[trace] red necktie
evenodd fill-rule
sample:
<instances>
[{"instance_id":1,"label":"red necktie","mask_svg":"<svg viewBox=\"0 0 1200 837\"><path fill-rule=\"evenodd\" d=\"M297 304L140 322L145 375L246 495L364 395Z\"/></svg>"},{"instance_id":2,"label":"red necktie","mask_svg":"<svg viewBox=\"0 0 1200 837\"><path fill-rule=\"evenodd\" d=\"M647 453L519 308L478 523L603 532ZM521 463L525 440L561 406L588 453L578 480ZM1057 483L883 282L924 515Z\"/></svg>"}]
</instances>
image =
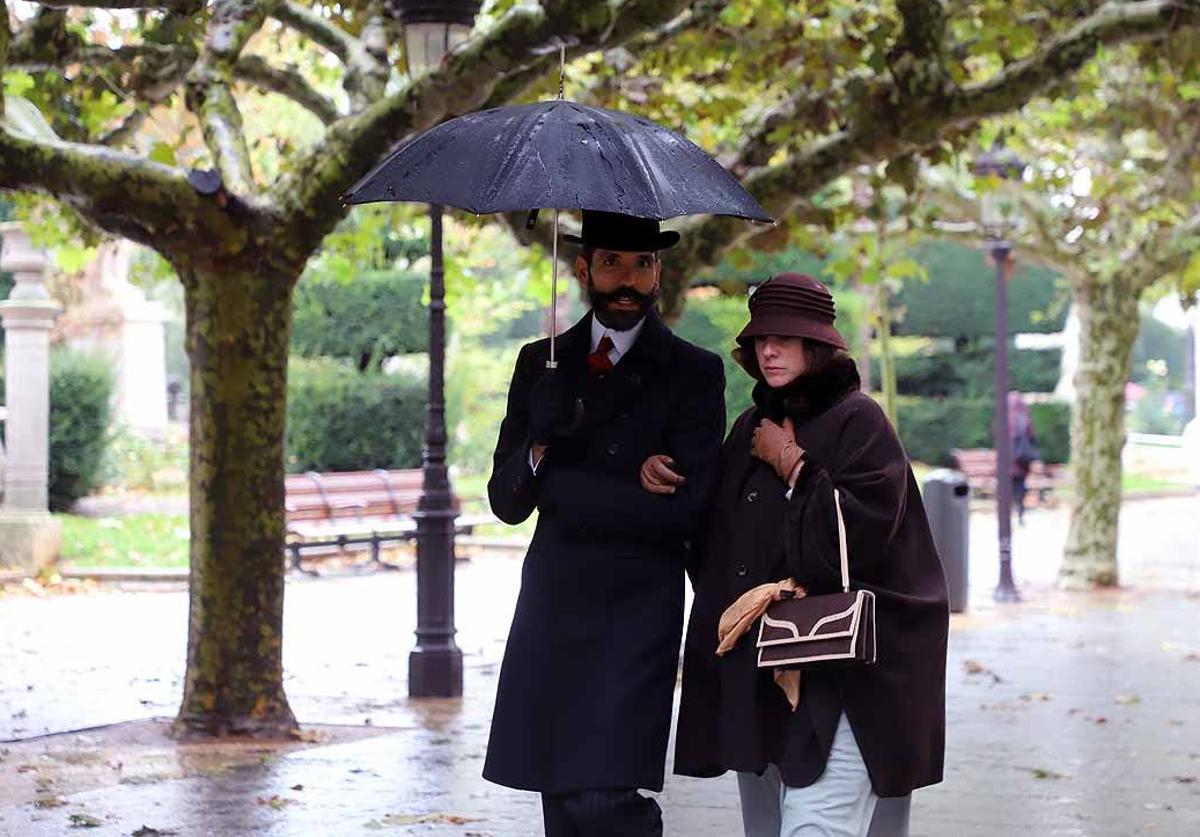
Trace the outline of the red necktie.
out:
<instances>
[{"instance_id":1,"label":"red necktie","mask_svg":"<svg viewBox=\"0 0 1200 837\"><path fill-rule=\"evenodd\" d=\"M595 374L603 374L612 370L614 365L609 356L610 351L614 348L614 344L610 336L606 334L602 337L596 350L588 355L588 365L591 372Z\"/></svg>"}]
</instances>

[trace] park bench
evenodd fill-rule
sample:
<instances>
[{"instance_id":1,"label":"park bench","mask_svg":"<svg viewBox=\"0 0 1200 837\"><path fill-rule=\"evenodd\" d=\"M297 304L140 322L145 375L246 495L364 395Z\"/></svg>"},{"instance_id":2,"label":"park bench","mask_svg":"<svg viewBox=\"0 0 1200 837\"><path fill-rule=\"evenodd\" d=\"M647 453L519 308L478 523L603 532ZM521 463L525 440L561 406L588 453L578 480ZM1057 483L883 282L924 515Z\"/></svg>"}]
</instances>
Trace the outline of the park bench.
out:
<instances>
[{"instance_id":1,"label":"park bench","mask_svg":"<svg viewBox=\"0 0 1200 837\"><path fill-rule=\"evenodd\" d=\"M300 565L301 553L308 557L331 554L343 554L348 546L367 545L370 550L370 561L378 567L390 567L379 559L381 547L386 543L401 543L415 538L417 529L413 514L417 510L423 479L421 470L376 470L370 471L288 474L285 479L285 505L287 526L286 545L291 567L309 574L316 574ZM455 523L456 533L470 534L476 526L498 522L491 514L460 514ZM451 503L458 512L461 506L459 499L454 496Z\"/></svg>"},{"instance_id":2,"label":"park bench","mask_svg":"<svg viewBox=\"0 0 1200 837\"><path fill-rule=\"evenodd\" d=\"M965 475L975 496L995 496L996 488L996 455L994 449L953 449L951 453L955 463L955 467ZM1026 487L1029 493L1036 495L1039 505L1046 504L1048 496L1063 483L1062 467L1037 460L1031 464L1026 481Z\"/></svg>"}]
</instances>

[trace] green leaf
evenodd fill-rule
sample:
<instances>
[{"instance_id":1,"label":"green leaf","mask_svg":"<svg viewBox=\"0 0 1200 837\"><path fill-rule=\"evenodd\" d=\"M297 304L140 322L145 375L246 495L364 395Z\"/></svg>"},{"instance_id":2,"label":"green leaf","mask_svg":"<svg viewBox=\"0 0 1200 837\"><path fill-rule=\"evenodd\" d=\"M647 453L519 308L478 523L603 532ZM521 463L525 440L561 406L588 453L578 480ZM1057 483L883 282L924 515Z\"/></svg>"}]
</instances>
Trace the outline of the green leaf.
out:
<instances>
[{"instance_id":1,"label":"green leaf","mask_svg":"<svg viewBox=\"0 0 1200 837\"><path fill-rule=\"evenodd\" d=\"M35 87L35 81L33 76L26 72L21 70L10 70L4 73L3 80L3 91L6 96L23 96Z\"/></svg>"},{"instance_id":2,"label":"green leaf","mask_svg":"<svg viewBox=\"0 0 1200 837\"><path fill-rule=\"evenodd\" d=\"M155 142L149 155L150 160L169 166L175 166L177 162L175 150L171 145L163 142Z\"/></svg>"}]
</instances>

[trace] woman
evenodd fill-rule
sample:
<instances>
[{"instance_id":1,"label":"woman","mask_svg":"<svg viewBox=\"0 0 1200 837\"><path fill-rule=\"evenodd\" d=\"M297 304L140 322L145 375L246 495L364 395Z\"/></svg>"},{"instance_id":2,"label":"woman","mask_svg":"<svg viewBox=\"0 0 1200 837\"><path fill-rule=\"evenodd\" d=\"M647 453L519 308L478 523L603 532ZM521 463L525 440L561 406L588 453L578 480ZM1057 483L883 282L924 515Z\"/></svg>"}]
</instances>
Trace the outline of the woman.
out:
<instances>
[{"instance_id":1,"label":"woman","mask_svg":"<svg viewBox=\"0 0 1200 837\"><path fill-rule=\"evenodd\" d=\"M942 779L944 731L944 691L948 612L946 584L916 484L900 441L877 403L859 391L858 372L834 326L834 302L827 288L809 276L782 273L762 285L750 298L750 321L737 339L736 359L757 381L753 406L738 418L724 445L711 529L692 573L695 595L686 641L674 772L703 778L737 770L746 836L907 834L909 792ZM852 587L874 591L877 610L877 661L869 666L803 671L795 711L767 668L758 670L754 630L718 659L718 621L729 606L757 585L793 578L810 596L841 591L834 489L838 489L847 532ZM642 470L647 489L660 490L679 478L649 460Z\"/></svg>"},{"instance_id":2,"label":"woman","mask_svg":"<svg viewBox=\"0 0 1200 837\"><path fill-rule=\"evenodd\" d=\"M1020 391L1009 391L1007 404L1008 410L1009 431L1011 440L1013 499L1016 507L1019 525L1023 525L1025 512L1025 500L1027 493L1026 483L1032 463L1041 458L1029 408Z\"/></svg>"}]
</instances>

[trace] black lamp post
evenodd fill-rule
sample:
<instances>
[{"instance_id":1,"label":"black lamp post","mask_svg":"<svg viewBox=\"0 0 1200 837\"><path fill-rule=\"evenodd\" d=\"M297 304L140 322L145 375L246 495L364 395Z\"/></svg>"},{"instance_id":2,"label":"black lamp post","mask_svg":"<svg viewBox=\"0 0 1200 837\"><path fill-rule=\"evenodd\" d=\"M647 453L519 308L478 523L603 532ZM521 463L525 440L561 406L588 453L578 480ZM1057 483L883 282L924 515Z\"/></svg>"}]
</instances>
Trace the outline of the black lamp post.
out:
<instances>
[{"instance_id":1,"label":"black lamp post","mask_svg":"<svg viewBox=\"0 0 1200 837\"><path fill-rule=\"evenodd\" d=\"M455 641L454 611L455 517L446 460L447 439L444 386L445 354L445 295L442 238L442 206L431 203L431 263L429 319L429 370L426 442L423 457L423 487L415 516L417 527L417 616L416 645L409 658L409 697L456 697L463 693L462 653ZM480 5L479 0L390 0L404 29L408 70L412 77L437 66L450 50L467 39Z\"/></svg>"},{"instance_id":2,"label":"black lamp post","mask_svg":"<svg viewBox=\"0 0 1200 837\"><path fill-rule=\"evenodd\" d=\"M999 541L1000 576L994 597L997 602L1018 602L1021 598L1013 580L1011 523L1012 501L1012 441L1008 419L1007 396L1009 384L1008 365L1007 285L1012 248L1009 236L1016 223L1015 205L1001 187L986 190L981 198L981 217L986 249L995 266L995 400L994 447L996 454L996 491ZM977 176L993 176L1001 180L1020 179L1025 164L1012 152L1006 150L998 143L977 159L972 168Z\"/></svg>"}]
</instances>

